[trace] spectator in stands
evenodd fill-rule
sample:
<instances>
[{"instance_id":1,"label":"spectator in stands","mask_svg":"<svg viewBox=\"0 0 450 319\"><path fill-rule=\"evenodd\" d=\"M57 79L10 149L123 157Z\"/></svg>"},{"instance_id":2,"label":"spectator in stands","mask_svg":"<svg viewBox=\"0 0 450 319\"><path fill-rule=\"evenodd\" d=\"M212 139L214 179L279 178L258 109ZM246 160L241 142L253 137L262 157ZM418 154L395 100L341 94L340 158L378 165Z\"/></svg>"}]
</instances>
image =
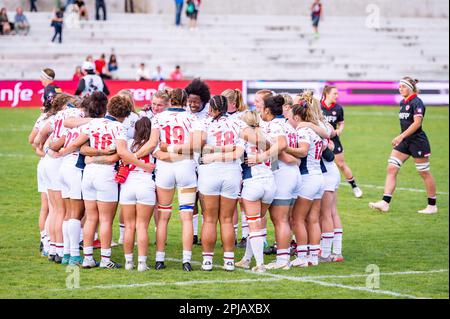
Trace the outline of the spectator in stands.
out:
<instances>
[{"instance_id":1,"label":"spectator in stands","mask_svg":"<svg viewBox=\"0 0 450 319\"><path fill-rule=\"evenodd\" d=\"M99 15L100 9L101 9L103 13L103 20L106 20L107 18L106 11L106 7L105 0L97 0L95 1L96 13L96 20L100 20L100 13Z\"/></svg>"},{"instance_id":2,"label":"spectator in stands","mask_svg":"<svg viewBox=\"0 0 450 319\"><path fill-rule=\"evenodd\" d=\"M30 12L34 12L32 11L36 12L38 11L36 5L36 1L38 0L30 0Z\"/></svg>"},{"instance_id":3,"label":"spectator in stands","mask_svg":"<svg viewBox=\"0 0 450 319\"><path fill-rule=\"evenodd\" d=\"M14 25L11 23L9 21L6 8L2 8L0 12L0 32L2 35L6 35L10 34L13 29Z\"/></svg>"},{"instance_id":4,"label":"spectator in stands","mask_svg":"<svg viewBox=\"0 0 450 319\"><path fill-rule=\"evenodd\" d=\"M84 74L82 72L81 66L77 66L74 74L72 78L72 81L76 81L79 82L79 81L83 76Z\"/></svg>"},{"instance_id":5,"label":"spectator in stands","mask_svg":"<svg viewBox=\"0 0 450 319\"><path fill-rule=\"evenodd\" d=\"M321 1L319 0L315 0L311 7L311 12L312 22L315 34L318 38L319 34L318 28L321 16L323 11Z\"/></svg>"},{"instance_id":6,"label":"spectator in stands","mask_svg":"<svg viewBox=\"0 0 450 319\"><path fill-rule=\"evenodd\" d=\"M105 54L101 54L100 58L96 60L95 59L94 65L95 63L95 70L98 75L103 78L104 78L104 69L106 65Z\"/></svg>"},{"instance_id":7,"label":"spectator in stands","mask_svg":"<svg viewBox=\"0 0 450 319\"><path fill-rule=\"evenodd\" d=\"M55 32L53 37L52 39L52 43L54 42L57 36L59 36L59 43L62 43L62 35L63 25L64 7L63 9L62 7L55 11L54 16L52 19L51 26L54 27Z\"/></svg>"},{"instance_id":8,"label":"spectator in stands","mask_svg":"<svg viewBox=\"0 0 450 319\"><path fill-rule=\"evenodd\" d=\"M160 65L158 65L152 75L152 80L157 81L163 81L165 78L162 72L162 69Z\"/></svg>"},{"instance_id":9,"label":"spectator in stands","mask_svg":"<svg viewBox=\"0 0 450 319\"><path fill-rule=\"evenodd\" d=\"M137 71L136 81L143 81L148 80L150 79L149 74L146 68L144 63L141 63Z\"/></svg>"},{"instance_id":10,"label":"spectator in stands","mask_svg":"<svg viewBox=\"0 0 450 319\"><path fill-rule=\"evenodd\" d=\"M185 0L175 0L176 12L176 17L175 22L176 26L181 26L181 18L184 1Z\"/></svg>"},{"instance_id":11,"label":"spectator in stands","mask_svg":"<svg viewBox=\"0 0 450 319\"><path fill-rule=\"evenodd\" d=\"M126 13L131 12L129 13L134 13L134 5L133 0L125 0L125 11Z\"/></svg>"},{"instance_id":12,"label":"spectator in stands","mask_svg":"<svg viewBox=\"0 0 450 319\"><path fill-rule=\"evenodd\" d=\"M170 75L170 79L173 81L178 81L183 80L183 75L181 71L181 68L178 64L175 68L175 69Z\"/></svg>"},{"instance_id":13,"label":"spectator in stands","mask_svg":"<svg viewBox=\"0 0 450 319\"><path fill-rule=\"evenodd\" d=\"M22 34L26 35L29 33L30 25L25 15L24 15L22 7L18 7L16 10L16 13L14 21L14 28L17 34L19 34L24 33Z\"/></svg>"},{"instance_id":14,"label":"spectator in stands","mask_svg":"<svg viewBox=\"0 0 450 319\"><path fill-rule=\"evenodd\" d=\"M110 79L117 79L118 67L117 59L115 54L111 54L108 64L108 75Z\"/></svg>"},{"instance_id":15,"label":"spectator in stands","mask_svg":"<svg viewBox=\"0 0 450 319\"><path fill-rule=\"evenodd\" d=\"M89 62L94 63L94 61L92 55L88 55L85 60L85 61Z\"/></svg>"},{"instance_id":16,"label":"spectator in stands","mask_svg":"<svg viewBox=\"0 0 450 319\"><path fill-rule=\"evenodd\" d=\"M189 25L190 30L197 28L197 20L199 8L200 8L201 0L187 0L187 6L186 13L189 18L190 18Z\"/></svg>"},{"instance_id":17,"label":"spectator in stands","mask_svg":"<svg viewBox=\"0 0 450 319\"><path fill-rule=\"evenodd\" d=\"M80 0L76 0L74 3L78 8L79 16L80 20L85 19L83 20L88 20L88 13L87 8L84 1Z\"/></svg>"}]
</instances>

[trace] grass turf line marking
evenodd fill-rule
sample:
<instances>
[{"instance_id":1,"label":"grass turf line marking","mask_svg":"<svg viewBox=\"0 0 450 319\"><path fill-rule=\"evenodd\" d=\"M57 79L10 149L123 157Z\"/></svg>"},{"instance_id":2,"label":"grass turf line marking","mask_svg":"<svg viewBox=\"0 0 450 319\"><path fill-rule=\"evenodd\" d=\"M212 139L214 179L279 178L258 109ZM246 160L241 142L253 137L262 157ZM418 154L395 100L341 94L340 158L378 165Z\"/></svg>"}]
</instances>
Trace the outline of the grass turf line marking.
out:
<instances>
[{"instance_id":1,"label":"grass turf line marking","mask_svg":"<svg viewBox=\"0 0 450 319\"><path fill-rule=\"evenodd\" d=\"M404 191L417 192L422 193L426 193L426 191L422 189L408 188L396 187L395 190ZM383 189L384 191L384 186L380 186L368 184L359 184L359 186L367 188ZM437 194L442 195L449 195L449 193L447 192L436 192ZM340 185L345 186L351 186L350 184L343 182L341 182Z\"/></svg>"},{"instance_id":2,"label":"grass turf line marking","mask_svg":"<svg viewBox=\"0 0 450 319\"><path fill-rule=\"evenodd\" d=\"M412 299L433 299L428 297L419 297L407 294L404 294L386 290L371 289L366 287L344 285L342 284L332 283L320 281L313 278L320 277L326 277L330 279L335 278L352 278L353 276L366 277L370 274L356 274L344 276L335 275L323 276L303 276L295 277L283 275L276 274L272 274L267 272L263 273L255 273L249 270L245 270L240 268L236 268L236 270L255 275L266 276L274 278L284 279L292 281L302 282L313 283L323 286L333 287L366 292L378 294L389 295L394 297L398 297ZM421 274L441 272L448 272L448 269L439 269L441 270L421 271L413 271L384 273L380 273L380 275L386 274L387 275L394 275L398 274L400 275ZM166 260L176 262L182 262L182 260L170 258L166 258ZM195 261L191 261L192 264L202 264L199 262ZM217 268L221 268L222 266L214 264L213 266Z\"/></svg>"},{"instance_id":3,"label":"grass turf line marking","mask_svg":"<svg viewBox=\"0 0 450 319\"><path fill-rule=\"evenodd\" d=\"M244 279L228 280L206 280L175 282L148 282L133 284L124 284L108 285L90 286L70 289L66 288L48 289L51 291L81 290L104 289L134 288L148 287L153 286L167 286L171 285L182 286L188 285L209 284L237 284L241 283L264 282L271 282L284 280L280 278L270 278L250 279L242 278Z\"/></svg>"}]
</instances>

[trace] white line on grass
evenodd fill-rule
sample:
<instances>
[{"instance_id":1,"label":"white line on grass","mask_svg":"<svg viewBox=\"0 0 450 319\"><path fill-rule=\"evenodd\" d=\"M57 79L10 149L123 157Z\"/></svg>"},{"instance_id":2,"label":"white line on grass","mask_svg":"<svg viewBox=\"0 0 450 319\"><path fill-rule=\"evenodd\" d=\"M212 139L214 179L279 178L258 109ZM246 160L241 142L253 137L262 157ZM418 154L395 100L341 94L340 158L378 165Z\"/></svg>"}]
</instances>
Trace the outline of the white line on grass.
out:
<instances>
[{"instance_id":1,"label":"white line on grass","mask_svg":"<svg viewBox=\"0 0 450 319\"><path fill-rule=\"evenodd\" d=\"M126 284L106 285L90 286L75 288L72 290L81 290L104 289L108 289L131 288L137 288L155 286L168 286L172 285L181 286L193 285L210 284L238 284L242 283L263 282L271 282L284 280L280 278L270 278L250 279L242 278L244 279L228 280L206 280L175 282L148 282L133 284ZM68 290L68 288L59 288L55 289L50 289L50 291L61 291Z\"/></svg>"},{"instance_id":2,"label":"white line on grass","mask_svg":"<svg viewBox=\"0 0 450 319\"><path fill-rule=\"evenodd\" d=\"M387 295L397 297L412 299L432 299L425 297L426 298L384 290L373 289L365 287L344 285L342 284L333 283L316 280L315 278L329 278L327 279L337 278L367 277L369 274L354 274L341 276L337 275L321 276L302 276L296 277L283 275L273 274L268 272L262 273L255 273L249 270L239 269L241 268L236 268L236 270L245 272L251 274L257 275L268 276L274 278L283 279L292 281L314 283L319 285L324 286L347 289L352 290L362 291L371 293ZM380 273L380 275L407 275L424 274L442 272L448 272L448 269L438 269L440 270L420 271L392 272L388 273ZM181 262L182 260L170 258L166 258L166 260L176 262ZM191 261L192 264L202 264L199 262L195 261ZM214 265L212 266L220 268L220 265Z\"/></svg>"},{"instance_id":3,"label":"white line on grass","mask_svg":"<svg viewBox=\"0 0 450 319\"><path fill-rule=\"evenodd\" d=\"M426 191L422 189L408 188L396 187L396 190L402 191L417 192L422 193L426 193ZM384 186L380 186L368 184L359 184L359 186L367 188L384 189ZM437 194L443 195L447 195L450 193L446 192L437 192ZM350 186L350 184L343 182L339 185L346 186Z\"/></svg>"}]
</instances>

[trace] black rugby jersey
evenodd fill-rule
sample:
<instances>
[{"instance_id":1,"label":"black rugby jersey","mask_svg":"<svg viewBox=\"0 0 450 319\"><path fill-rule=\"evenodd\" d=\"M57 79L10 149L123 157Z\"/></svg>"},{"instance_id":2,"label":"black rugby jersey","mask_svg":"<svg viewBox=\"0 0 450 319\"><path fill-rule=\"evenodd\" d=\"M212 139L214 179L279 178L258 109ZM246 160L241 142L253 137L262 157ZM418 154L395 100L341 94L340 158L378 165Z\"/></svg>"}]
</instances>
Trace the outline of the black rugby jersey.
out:
<instances>
[{"instance_id":1,"label":"black rugby jersey","mask_svg":"<svg viewBox=\"0 0 450 319\"><path fill-rule=\"evenodd\" d=\"M325 101L321 101L321 106L323 114L326 120L332 125L334 129L336 129L338 124L339 123L344 121L344 111L342 106L338 104L336 104L326 105Z\"/></svg>"},{"instance_id":2,"label":"black rugby jersey","mask_svg":"<svg viewBox=\"0 0 450 319\"><path fill-rule=\"evenodd\" d=\"M44 103L48 100L48 102L52 102L51 101L56 94L61 93L62 93L62 91L58 85L52 84L48 84L44 89L43 99Z\"/></svg>"},{"instance_id":3,"label":"black rugby jersey","mask_svg":"<svg viewBox=\"0 0 450 319\"><path fill-rule=\"evenodd\" d=\"M419 116L424 118L425 112L425 106L421 99L415 94L407 99L400 102L400 108L399 115L401 130L402 133L409 128L414 121L414 117ZM414 136L422 132L423 132L421 125L410 137Z\"/></svg>"}]
</instances>

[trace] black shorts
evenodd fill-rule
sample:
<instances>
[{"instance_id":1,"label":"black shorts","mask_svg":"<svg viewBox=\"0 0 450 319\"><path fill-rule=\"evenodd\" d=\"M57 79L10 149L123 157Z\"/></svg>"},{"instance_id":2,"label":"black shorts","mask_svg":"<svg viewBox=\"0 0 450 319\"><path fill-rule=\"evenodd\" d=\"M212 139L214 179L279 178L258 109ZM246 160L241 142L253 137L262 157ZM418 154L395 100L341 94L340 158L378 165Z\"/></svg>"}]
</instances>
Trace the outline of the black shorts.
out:
<instances>
[{"instance_id":1,"label":"black shorts","mask_svg":"<svg viewBox=\"0 0 450 319\"><path fill-rule=\"evenodd\" d=\"M404 140L397 146L394 149L404 154L410 155L414 158L428 158L431 154L431 149L426 133L422 132Z\"/></svg>"},{"instance_id":2,"label":"black shorts","mask_svg":"<svg viewBox=\"0 0 450 319\"><path fill-rule=\"evenodd\" d=\"M335 136L335 137L331 139L334 144L334 148L333 153L336 154L334 155L343 153L344 150L340 140L339 136Z\"/></svg>"}]
</instances>

